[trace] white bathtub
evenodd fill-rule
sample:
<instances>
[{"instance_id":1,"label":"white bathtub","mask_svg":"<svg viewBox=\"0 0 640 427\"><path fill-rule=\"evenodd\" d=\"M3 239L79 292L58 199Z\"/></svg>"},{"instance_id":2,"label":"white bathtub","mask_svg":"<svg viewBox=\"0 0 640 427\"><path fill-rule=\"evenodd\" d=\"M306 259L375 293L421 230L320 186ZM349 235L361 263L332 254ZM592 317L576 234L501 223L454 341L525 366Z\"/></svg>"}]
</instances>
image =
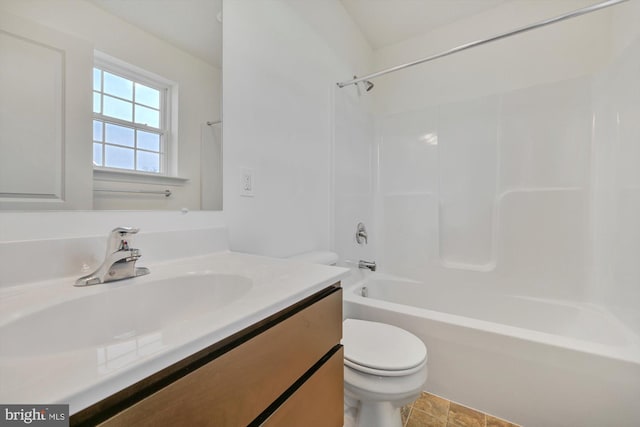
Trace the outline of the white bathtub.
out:
<instances>
[{"instance_id":1,"label":"white bathtub","mask_svg":"<svg viewBox=\"0 0 640 427\"><path fill-rule=\"evenodd\" d=\"M528 427L573 426L615 427L640 426L640 338L609 313L590 305L487 293L478 286L441 286L421 283L374 273L344 281L345 317L379 321L399 326L419 336L428 346L429 368L428 391ZM362 297L363 286L367 289L368 297Z\"/></svg>"}]
</instances>

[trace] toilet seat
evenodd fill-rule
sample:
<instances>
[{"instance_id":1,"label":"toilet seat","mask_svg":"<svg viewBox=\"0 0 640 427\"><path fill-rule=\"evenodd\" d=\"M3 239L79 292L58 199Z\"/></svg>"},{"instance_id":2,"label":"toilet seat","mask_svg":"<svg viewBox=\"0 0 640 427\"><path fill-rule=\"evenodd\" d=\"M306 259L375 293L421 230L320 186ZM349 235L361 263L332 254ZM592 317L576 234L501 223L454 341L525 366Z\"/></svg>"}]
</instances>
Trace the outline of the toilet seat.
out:
<instances>
[{"instance_id":1,"label":"toilet seat","mask_svg":"<svg viewBox=\"0 0 640 427\"><path fill-rule=\"evenodd\" d=\"M405 376L410 375L419 371L425 366L427 362L426 359L419 365L409 369L403 370L383 370L371 368L361 365L352 362L345 358L344 365L348 367L363 373L380 376L388 377L401 376Z\"/></svg>"},{"instance_id":2,"label":"toilet seat","mask_svg":"<svg viewBox=\"0 0 640 427\"><path fill-rule=\"evenodd\" d=\"M427 350L423 342L417 337L409 332L395 326L381 323L354 319L346 319L343 324L344 363L348 367L361 372L374 375L391 377L396 376L404 376L412 374L422 369L427 364Z\"/></svg>"}]
</instances>

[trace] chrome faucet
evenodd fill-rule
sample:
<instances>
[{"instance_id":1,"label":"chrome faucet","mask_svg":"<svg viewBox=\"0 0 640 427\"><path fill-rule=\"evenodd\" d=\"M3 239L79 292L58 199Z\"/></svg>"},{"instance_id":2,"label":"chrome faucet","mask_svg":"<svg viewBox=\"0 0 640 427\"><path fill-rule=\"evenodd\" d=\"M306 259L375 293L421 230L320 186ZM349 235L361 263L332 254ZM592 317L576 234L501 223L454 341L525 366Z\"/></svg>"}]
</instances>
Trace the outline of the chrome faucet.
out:
<instances>
[{"instance_id":1,"label":"chrome faucet","mask_svg":"<svg viewBox=\"0 0 640 427\"><path fill-rule=\"evenodd\" d=\"M130 248L128 240L128 236L136 233L140 230L129 227L119 227L112 230L108 237L106 254L103 263L95 272L77 279L74 286L83 286L94 285L112 281L120 280L139 276L149 274L149 269L145 267L136 267L135 263L142 256L139 249Z\"/></svg>"},{"instance_id":2,"label":"chrome faucet","mask_svg":"<svg viewBox=\"0 0 640 427\"><path fill-rule=\"evenodd\" d=\"M375 261L370 261L360 260L358 264L358 268L363 269L368 269L374 272L376 271L377 266Z\"/></svg>"}]
</instances>

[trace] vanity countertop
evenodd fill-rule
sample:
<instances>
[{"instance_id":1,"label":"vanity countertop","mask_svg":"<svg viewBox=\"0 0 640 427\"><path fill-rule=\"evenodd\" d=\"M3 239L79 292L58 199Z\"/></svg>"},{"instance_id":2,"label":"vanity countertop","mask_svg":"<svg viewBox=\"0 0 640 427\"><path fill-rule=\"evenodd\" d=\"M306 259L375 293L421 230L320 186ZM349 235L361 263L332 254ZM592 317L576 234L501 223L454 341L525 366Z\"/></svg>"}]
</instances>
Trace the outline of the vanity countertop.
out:
<instances>
[{"instance_id":1,"label":"vanity countertop","mask_svg":"<svg viewBox=\"0 0 640 427\"><path fill-rule=\"evenodd\" d=\"M53 403L69 403L71 415L169 366L337 282L348 274L348 269L223 251L206 255L153 264L139 263L151 269L151 275L86 287L74 287L75 276L0 289L0 402L44 404ZM203 292L202 277L225 280L221 293ZM158 293L171 289L170 304ZM156 303L156 313L146 313L158 298L165 300ZM157 305L163 303L162 315L157 313ZM194 280L200 280L196 286L189 285ZM171 280L182 280L177 286Z\"/></svg>"}]
</instances>

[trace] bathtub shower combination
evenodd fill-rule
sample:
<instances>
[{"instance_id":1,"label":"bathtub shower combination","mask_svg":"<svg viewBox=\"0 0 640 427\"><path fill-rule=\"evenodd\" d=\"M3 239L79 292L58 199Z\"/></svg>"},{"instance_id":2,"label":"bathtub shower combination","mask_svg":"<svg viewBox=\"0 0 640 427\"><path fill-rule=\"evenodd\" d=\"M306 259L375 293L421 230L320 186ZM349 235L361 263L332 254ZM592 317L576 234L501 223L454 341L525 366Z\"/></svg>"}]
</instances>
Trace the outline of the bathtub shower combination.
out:
<instances>
[{"instance_id":1,"label":"bathtub shower combination","mask_svg":"<svg viewBox=\"0 0 640 427\"><path fill-rule=\"evenodd\" d=\"M393 324L421 337L428 349L427 391L526 426L640 426L640 221L640 27L640 0L599 2L602 10L541 28L483 46L476 42L434 56L448 36L467 31L486 32L488 23L519 16L556 16L560 2L507 2L482 15L380 51L377 62L390 69L341 83L334 93L335 148L335 245L341 259L375 259L381 273L357 272L345 283L345 317ZM360 221L367 222L369 245L359 245L344 236ZM400 57L415 57L417 48L432 56L401 66L391 66ZM356 91L352 88L379 77L373 89Z\"/></svg>"}]
</instances>

